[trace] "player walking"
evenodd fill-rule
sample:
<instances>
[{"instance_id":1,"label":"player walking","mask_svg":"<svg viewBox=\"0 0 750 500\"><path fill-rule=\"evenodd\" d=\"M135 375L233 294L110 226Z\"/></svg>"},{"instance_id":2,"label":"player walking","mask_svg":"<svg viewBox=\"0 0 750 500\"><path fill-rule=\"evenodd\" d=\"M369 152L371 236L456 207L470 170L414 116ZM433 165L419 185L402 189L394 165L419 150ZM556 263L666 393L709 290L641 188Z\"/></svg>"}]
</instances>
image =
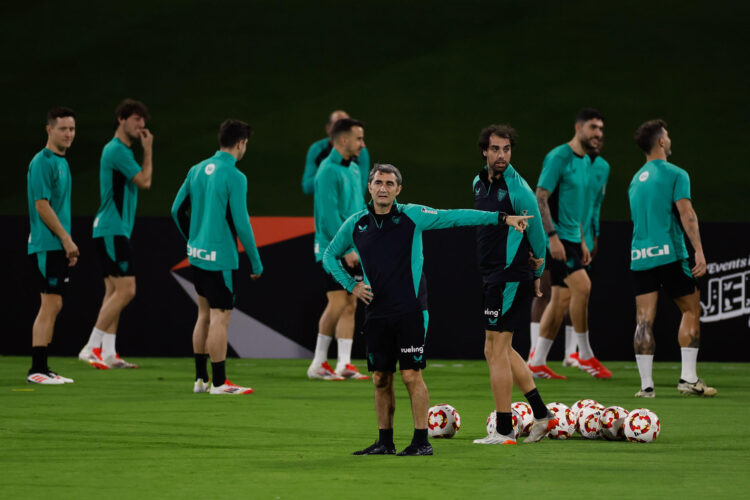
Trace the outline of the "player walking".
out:
<instances>
[{"instance_id":1,"label":"player walking","mask_svg":"<svg viewBox=\"0 0 750 500\"><path fill-rule=\"evenodd\" d=\"M27 178L27 190L30 227L30 233L27 246L41 300L40 307L32 328L32 363L26 382L53 385L75 382L57 374L48 367L47 348L53 337L55 321L63 305L63 298L69 282L68 267L76 265L80 251L71 236L71 174L65 155L75 138L75 116L72 109L57 106L48 112L46 129L48 138L45 148L35 155L30 163Z\"/></svg>"},{"instance_id":2,"label":"player walking","mask_svg":"<svg viewBox=\"0 0 750 500\"><path fill-rule=\"evenodd\" d=\"M496 431L484 438L473 441L478 444L517 444L512 428L511 399L514 380L533 408L535 422L525 442L538 442L557 422L545 405L534 383L530 369L512 346L512 333L522 326L528 324L532 295L539 294L539 281L543 270L547 239L543 230L535 195L526 182L510 164L512 149L515 144L516 130L504 125L491 125L481 131L478 144L486 164L475 178L473 185L475 209L517 215L530 215L535 217L528 221L528 231L524 234L511 230L505 225L477 227L478 260L484 283L485 352L490 374L490 381L496 409ZM533 272L529 262L530 251L538 264Z\"/></svg>"},{"instance_id":3,"label":"player walking","mask_svg":"<svg viewBox=\"0 0 750 500\"><path fill-rule=\"evenodd\" d=\"M706 262L703 252L697 216L691 202L689 175L686 171L666 161L671 152L671 143L664 120L651 120L641 125L635 133L635 141L646 156L646 162L632 179L628 192L632 220L634 225L631 249L631 270L636 298L637 324L634 336L634 348L641 381L641 389L634 396L653 398L655 393L652 369L655 346L653 331L659 289L663 288L679 307L682 317L677 337L681 348L682 371L677 388L681 393L712 397L718 392L698 377L696 365L700 340L700 298L695 279L706 273ZM686 232L693 248L695 265L690 269L684 238Z\"/></svg>"},{"instance_id":4,"label":"player walking","mask_svg":"<svg viewBox=\"0 0 750 500\"><path fill-rule=\"evenodd\" d=\"M315 257L320 266L326 289L327 305L320 318L314 357L307 371L307 377L327 380L368 379L351 362L351 353L353 341L356 307L356 298L339 284L323 267L322 261L325 250L345 219L365 207L360 167L355 160L364 148L364 128L361 122L348 118L342 118L335 122L331 131L333 148L328 156L322 163L315 177L314 219L315 223ZM355 280L362 281L362 273L357 253L351 249L344 257L346 267ZM328 351L334 332L337 338L338 356L335 372L327 361Z\"/></svg>"},{"instance_id":5,"label":"player walking","mask_svg":"<svg viewBox=\"0 0 750 500\"><path fill-rule=\"evenodd\" d=\"M264 270L256 246L247 208L247 178L235 165L243 158L251 132L249 124L236 120L226 120L219 128L219 152L191 168L172 205L171 214L187 243L187 252L194 278L198 304L198 315L193 334L193 345L196 369L194 393L209 392L213 394L251 394L254 389L233 384L226 377L227 330L236 298L235 284L238 277L239 260L236 242L238 237L250 259L251 279L258 279ZM209 389L206 360L210 356L212 368L212 383Z\"/></svg>"},{"instance_id":6,"label":"player walking","mask_svg":"<svg viewBox=\"0 0 750 500\"><path fill-rule=\"evenodd\" d=\"M126 98L116 109L115 114L117 128L114 137L103 148L100 161L100 186L101 204L94 220L93 235L102 270L106 292L94 327L87 343L79 353L79 358L100 369L117 368L136 368L138 366L121 359L115 347L120 314L135 296L136 286L133 252L130 238L133 229L139 189L150 189L152 180L152 154L153 136L144 125L150 116L144 103ZM143 161L141 166L136 162L132 148L134 141L140 141L143 149Z\"/></svg>"},{"instance_id":7,"label":"player walking","mask_svg":"<svg viewBox=\"0 0 750 500\"><path fill-rule=\"evenodd\" d=\"M402 456L433 455L433 450L427 438L427 418L429 395L421 372L426 366L424 349L428 319L425 276L422 271L423 263L421 232L428 230L462 226L509 224L523 231L530 216L506 216L500 213L471 210L437 210L419 205L395 203L395 198L402 190L402 178L398 168L387 164L376 164L370 173L369 190L373 200L367 207L348 218L341 227L325 253L324 266L345 289L367 304L367 313L364 329L369 371L373 373L376 412L380 438L372 445L353 454L358 455L396 454L393 439L393 416L395 411L394 374L398 362L402 379L410 395L414 427L413 442L398 454ZM353 249L359 256L364 274L364 282L357 282L339 260Z\"/></svg>"},{"instance_id":8,"label":"player walking","mask_svg":"<svg viewBox=\"0 0 750 500\"><path fill-rule=\"evenodd\" d=\"M547 356L559 329L567 308L576 334L580 368L597 378L610 378L612 373L597 360L589 343L588 322L588 305L591 283L585 268L590 263L591 255L583 237L583 221L587 196L586 189L590 165L587 150L597 144L602 135L603 117L597 110L583 109L576 115L575 136L567 143L552 149L545 158L536 193L543 224L549 238L549 262L551 289L550 302L541 319L539 338L529 365L534 377L562 379L567 378L552 371L547 365Z\"/></svg>"}]
</instances>

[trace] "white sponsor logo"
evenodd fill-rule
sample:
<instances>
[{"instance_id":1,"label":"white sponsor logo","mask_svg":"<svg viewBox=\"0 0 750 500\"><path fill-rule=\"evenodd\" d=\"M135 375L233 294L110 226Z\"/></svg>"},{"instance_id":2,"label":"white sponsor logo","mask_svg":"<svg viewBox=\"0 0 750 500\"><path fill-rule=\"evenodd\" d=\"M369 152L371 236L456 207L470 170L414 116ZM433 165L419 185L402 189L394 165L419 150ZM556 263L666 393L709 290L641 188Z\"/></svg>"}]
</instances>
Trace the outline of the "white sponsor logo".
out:
<instances>
[{"instance_id":1,"label":"white sponsor logo","mask_svg":"<svg viewBox=\"0 0 750 500\"><path fill-rule=\"evenodd\" d=\"M206 175L210 175L215 172L216 165L212 163L210 163L205 167L204 171Z\"/></svg>"},{"instance_id":2,"label":"white sponsor logo","mask_svg":"<svg viewBox=\"0 0 750 500\"><path fill-rule=\"evenodd\" d=\"M187 247L187 255L198 259L203 260L215 262L216 260L216 251L210 251L193 247L189 245Z\"/></svg>"},{"instance_id":3,"label":"white sponsor logo","mask_svg":"<svg viewBox=\"0 0 750 500\"><path fill-rule=\"evenodd\" d=\"M416 346L411 346L407 348L402 348L400 349L402 353L409 354L418 353L423 354L424 348L423 346L415 347Z\"/></svg>"},{"instance_id":4,"label":"white sponsor logo","mask_svg":"<svg viewBox=\"0 0 750 500\"><path fill-rule=\"evenodd\" d=\"M701 302L702 314L700 318L701 322L714 322L750 314L750 269L750 257L746 258L740 258L718 263L713 262L707 264L707 271L709 275L716 275L708 280L706 303ZM720 274L728 271L736 271L729 274Z\"/></svg>"},{"instance_id":5,"label":"white sponsor logo","mask_svg":"<svg viewBox=\"0 0 750 500\"><path fill-rule=\"evenodd\" d=\"M657 257L671 254L670 253L670 248L668 244L666 244L662 247L658 246L654 246L646 248L636 249L631 250L631 259L632 261L649 258Z\"/></svg>"},{"instance_id":6,"label":"white sponsor logo","mask_svg":"<svg viewBox=\"0 0 750 500\"><path fill-rule=\"evenodd\" d=\"M437 210L431 209L429 209L424 207L420 210L424 213L426 213L436 215L438 214Z\"/></svg>"},{"instance_id":7,"label":"white sponsor logo","mask_svg":"<svg viewBox=\"0 0 750 500\"><path fill-rule=\"evenodd\" d=\"M639 177L639 179L641 182L645 182L648 178L649 176L649 172L648 171L642 172Z\"/></svg>"},{"instance_id":8,"label":"white sponsor logo","mask_svg":"<svg viewBox=\"0 0 750 500\"><path fill-rule=\"evenodd\" d=\"M492 316L496 318L499 317L499 311L497 310L490 310L487 308L484 313L487 316Z\"/></svg>"}]
</instances>

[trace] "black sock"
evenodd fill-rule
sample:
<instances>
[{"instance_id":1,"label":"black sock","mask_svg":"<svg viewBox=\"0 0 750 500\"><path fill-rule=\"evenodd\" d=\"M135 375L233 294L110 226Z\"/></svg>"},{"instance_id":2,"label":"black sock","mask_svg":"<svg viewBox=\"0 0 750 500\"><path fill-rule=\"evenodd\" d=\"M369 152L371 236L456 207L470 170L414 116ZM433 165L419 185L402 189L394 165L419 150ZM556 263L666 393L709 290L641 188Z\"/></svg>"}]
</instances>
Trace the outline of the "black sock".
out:
<instances>
[{"instance_id":1,"label":"black sock","mask_svg":"<svg viewBox=\"0 0 750 500\"><path fill-rule=\"evenodd\" d=\"M218 387L224 384L226 380L225 361L220 361L222 362L211 363L212 367L213 378L212 383L214 387Z\"/></svg>"},{"instance_id":2,"label":"black sock","mask_svg":"<svg viewBox=\"0 0 750 500\"><path fill-rule=\"evenodd\" d=\"M541 419L546 417L548 410L543 402L541 397L536 388L524 395L527 400L532 408L535 419Z\"/></svg>"},{"instance_id":3,"label":"black sock","mask_svg":"<svg viewBox=\"0 0 750 500\"><path fill-rule=\"evenodd\" d=\"M47 359L47 346L32 346L32 365L29 373L45 373L49 372L48 364Z\"/></svg>"},{"instance_id":4,"label":"black sock","mask_svg":"<svg viewBox=\"0 0 750 500\"><path fill-rule=\"evenodd\" d=\"M208 354L194 353L195 362L196 376L196 380L200 378L205 382L207 382L209 378L208 374L207 367Z\"/></svg>"},{"instance_id":5,"label":"black sock","mask_svg":"<svg viewBox=\"0 0 750 500\"><path fill-rule=\"evenodd\" d=\"M421 445L428 444L428 433L427 429L416 429L415 427L412 441L411 445Z\"/></svg>"},{"instance_id":6,"label":"black sock","mask_svg":"<svg viewBox=\"0 0 750 500\"><path fill-rule=\"evenodd\" d=\"M389 429L379 429L379 436L378 443L386 445L393 445L393 429L391 428Z\"/></svg>"},{"instance_id":7,"label":"black sock","mask_svg":"<svg viewBox=\"0 0 750 500\"><path fill-rule=\"evenodd\" d=\"M496 412L496 424L497 432L502 435L506 436L510 436L513 432L512 423L512 419L511 412Z\"/></svg>"}]
</instances>

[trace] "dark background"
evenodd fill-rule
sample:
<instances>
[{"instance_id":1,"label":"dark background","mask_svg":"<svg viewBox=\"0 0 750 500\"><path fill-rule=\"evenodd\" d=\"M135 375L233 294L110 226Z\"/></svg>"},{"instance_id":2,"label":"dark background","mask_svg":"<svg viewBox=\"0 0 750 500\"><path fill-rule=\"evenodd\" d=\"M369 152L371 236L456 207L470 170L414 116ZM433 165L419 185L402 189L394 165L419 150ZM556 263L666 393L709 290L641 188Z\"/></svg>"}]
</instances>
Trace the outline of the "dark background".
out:
<instances>
[{"instance_id":1,"label":"dark background","mask_svg":"<svg viewBox=\"0 0 750 500\"><path fill-rule=\"evenodd\" d=\"M143 217L138 220L133 235L138 289L135 299L122 314L118 335L118 349L125 356L192 356L191 334L198 309L172 276L170 270L184 258L184 243L171 218ZM427 278L430 318L426 348L428 358L478 359L483 357L484 323L481 279L476 265L474 228L462 228L424 232L425 273ZM323 283L312 255L312 234L263 247L259 250L265 269L262 279L251 283L247 258L241 258L237 308L310 350L314 350L318 319L325 304ZM590 304L591 343L598 357L604 360L633 360L632 337L635 325L635 308L629 272L630 222L604 222L601 234L601 251L592 268L593 289ZM104 291L92 240L80 237L82 257L72 272L70 285L50 349L53 355L76 356L91 332ZM0 354L30 354L31 327L40 301L31 278L32 268L22 246L2 244L0 251L12 262L20 263L5 269L6 291L13 292L1 302L0 315L5 319ZM749 357L748 315L718 322L702 324L701 360L747 361ZM706 253L714 263L748 256L750 245L750 223L706 223L702 226ZM654 329L657 342L656 360L680 360L680 353L676 338L680 317L677 307L662 295ZM29 233L26 217L0 217L10 241L22 240ZM74 218L73 237L89 233L92 217ZM514 334L514 346L524 357L528 351L528 330ZM365 357L362 337L356 333L353 354L357 358ZM562 333L551 351L550 360L562 359ZM699 280L705 303L707 278ZM750 302L750 284L745 284L746 298ZM189 270L179 270L180 275L190 279ZM360 306L359 325L363 311Z\"/></svg>"},{"instance_id":2,"label":"dark background","mask_svg":"<svg viewBox=\"0 0 750 500\"><path fill-rule=\"evenodd\" d=\"M45 145L44 116L51 105L69 105L78 112L77 137L68 155L73 174L73 214L93 216L98 206L98 172L100 149L112 137L114 108L125 96L142 100L151 108L155 170L153 188L139 197L138 215L165 216L188 167L214 153L218 123L230 116L246 120L257 128L246 159L239 165L249 176L249 204L252 215L312 215L312 200L301 193L300 180L306 147L324 135L323 125L331 109L342 108L367 122L366 137L373 161L388 161L402 168L406 186L400 201L455 208L470 206L470 182L481 163L475 143L480 129L492 122L508 122L521 134L512 162L534 187L545 153L572 137L574 113L583 106L596 106L607 116L605 156L613 166L602 219L628 220L626 186L644 160L631 138L638 124L658 116L669 121L674 153L672 161L690 172L695 205L702 220L748 221L745 204L750 184L745 148L750 81L747 32L748 2L636 1L611 3L596 1L380 1L375 2L295 1L264 2L243 0L159 2L133 0L126 2L11 2L4 6L0 22L2 119L3 181L0 185L0 214L26 214L25 177L30 158Z\"/></svg>"}]
</instances>

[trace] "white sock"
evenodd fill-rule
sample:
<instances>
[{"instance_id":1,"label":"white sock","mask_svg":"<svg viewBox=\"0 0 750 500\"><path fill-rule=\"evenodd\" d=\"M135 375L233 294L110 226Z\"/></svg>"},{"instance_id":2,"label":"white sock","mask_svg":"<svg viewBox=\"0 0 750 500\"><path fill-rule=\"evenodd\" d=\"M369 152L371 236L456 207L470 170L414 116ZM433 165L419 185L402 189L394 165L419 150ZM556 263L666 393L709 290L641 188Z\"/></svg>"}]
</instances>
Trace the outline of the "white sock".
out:
<instances>
[{"instance_id":1,"label":"white sock","mask_svg":"<svg viewBox=\"0 0 750 500\"><path fill-rule=\"evenodd\" d=\"M107 333L95 327L94 327L89 338L88 342L85 346L89 349L100 348L102 345L103 336Z\"/></svg>"},{"instance_id":2,"label":"white sock","mask_svg":"<svg viewBox=\"0 0 750 500\"><path fill-rule=\"evenodd\" d=\"M115 342L116 338L116 334L104 333L102 340L102 351L101 355L104 360L110 357L114 357L116 354Z\"/></svg>"},{"instance_id":3,"label":"white sock","mask_svg":"<svg viewBox=\"0 0 750 500\"><path fill-rule=\"evenodd\" d=\"M547 357L550 350L555 340L548 339L540 336L538 339L534 355L530 364L536 366L546 365L547 361Z\"/></svg>"},{"instance_id":4,"label":"white sock","mask_svg":"<svg viewBox=\"0 0 750 500\"><path fill-rule=\"evenodd\" d=\"M530 350L529 352L533 351L537 344L539 336L540 327L540 323L536 322L530 322Z\"/></svg>"},{"instance_id":5,"label":"white sock","mask_svg":"<svg viewBox=\"0 0 750 500\"><path fill-rule=\"evenodd\" d=\"M327 336L319 333L317 338L315 351L314 358L312 364L317 366L321 364L327 360L329 347L332 340L332 336Z\"/></svg>"},{"instance_id":6,"label":"white sock","mask_svg":"<svg viewBox=\"0 0 750 500\"><path fill-rule=\"evenodd\" d=\"M346 365L351 363L351 352L353 343L353 339L337 339L338 348L337 371L339 368L343 369Z\"/></svg>"},{"instance_id":7,"label":"white sock","mask_svg":"<svg viewBox=\"0 0 750 500\"><path fill-rule=\"evenodd\" d=\"M644 390L648 388L654 388L654 382L652 377L653 355L639 354L635 355L641 380L641 389Z\"/></svg>"},{"instance_id":8,"label":"white sock","mask_svg":"<svg viewBox=\"0 0 750 500\"><path fill-rule=\"evenodd\" d=\"M681 379L687 382L693 383L697 381L698 377L696 363L697 365L698 348L683 347L681 350Z\"/></svg>"},{"instance_id":9,"label":"white sock","mask_svg":"<svg viewBox=\"0 0 750 500\"><path fill-rule=\"evenodd\" d=\"M576 332L575 336L577 339L577 344L579 352L579 359L583 360L587 360L594 357L594 354L589 342L589 333L588 331L581 333Z\"/></svg>"},{"instance_id":10,"label":"white sock","mask_svg":"<svg viewBox=\"0 0 750 500\"><path fill-rule=\"evenodd\" d=\"M572 326L566 324L565 329L565 359L567 359L570 355L575 353L577 348L577 340L574 334L574 330Z\"/></svg>"}]
</instances>

